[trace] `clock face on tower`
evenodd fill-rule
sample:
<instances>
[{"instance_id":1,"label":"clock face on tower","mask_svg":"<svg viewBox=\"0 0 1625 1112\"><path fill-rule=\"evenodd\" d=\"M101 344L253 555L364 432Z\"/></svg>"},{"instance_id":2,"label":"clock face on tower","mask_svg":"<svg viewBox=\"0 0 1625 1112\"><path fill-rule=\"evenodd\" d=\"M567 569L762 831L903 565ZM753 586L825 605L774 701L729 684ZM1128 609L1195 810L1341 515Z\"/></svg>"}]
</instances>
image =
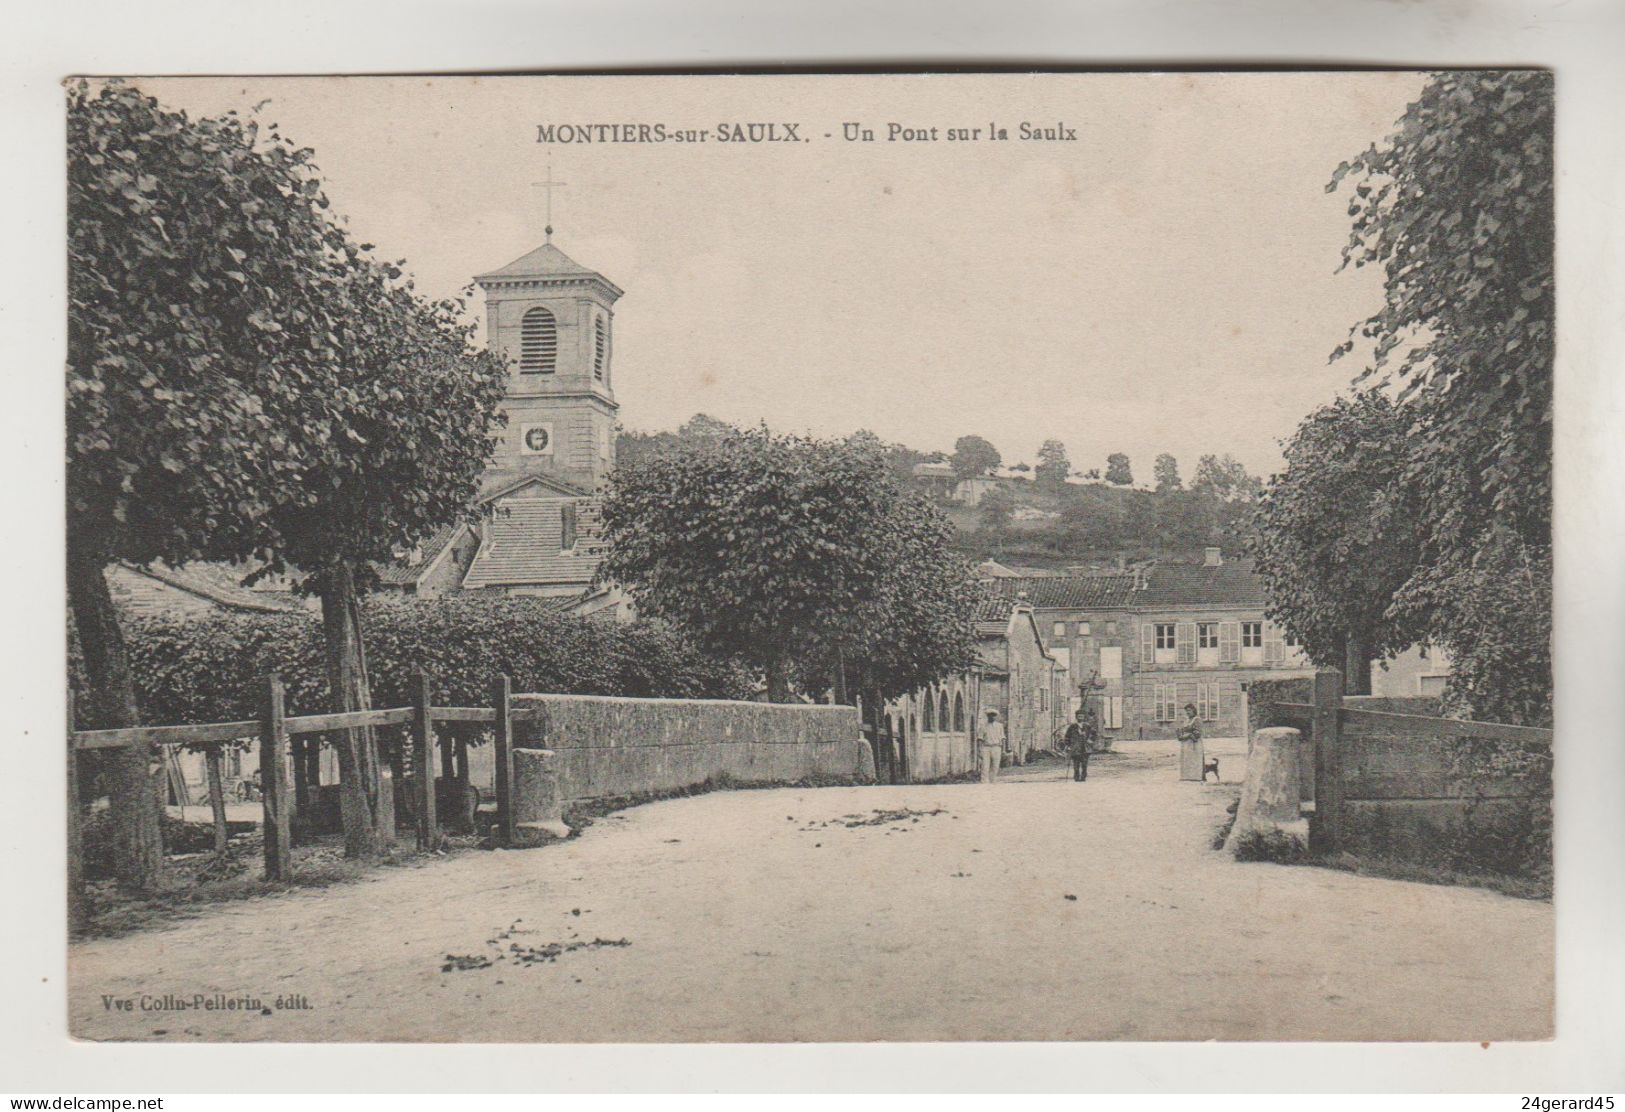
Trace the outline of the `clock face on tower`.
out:
<instances>
[{"instance_id":1,"label":"clock face on tower","mask_svg":"<svg viewBox=\"0 0 1625 1112\"><path fill-rule=\"evenodd\" d=\"M527 454L536 455L552 455L552 439L551 426L543 424L524 426L521 433L521 439L522 451Z\"/></svg>"}]
</instances>

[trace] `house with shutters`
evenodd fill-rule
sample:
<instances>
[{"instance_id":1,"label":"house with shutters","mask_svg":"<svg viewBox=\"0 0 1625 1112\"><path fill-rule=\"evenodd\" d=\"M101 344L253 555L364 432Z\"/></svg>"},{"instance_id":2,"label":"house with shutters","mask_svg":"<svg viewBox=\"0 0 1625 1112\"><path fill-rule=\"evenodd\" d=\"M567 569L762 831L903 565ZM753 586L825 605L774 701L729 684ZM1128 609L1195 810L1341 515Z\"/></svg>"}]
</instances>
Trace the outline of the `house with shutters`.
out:
<instances>
[{"instance_id":1,"label":"house with shutters","mask_svg":"<svg viewBox=\"0 0 1625 1112\"><path fill-rule=\"evenodd\" d=\"M992 590L1030 605L1047 649L1065 662L1071 677L1070 706L1079 706L1085 684L1106 739L1173 738L1186 704L1194 705L1210 737L1245 734L1245 687L1254 680L1313 672L1305 656L1265 614L1267 600L1263 581L1249 559L1225 559L1220 548L1208 548L1201 564L1157 563L1130 571L1062 578L1002 579L988 581Z\"/></svg>"}]
</instances>

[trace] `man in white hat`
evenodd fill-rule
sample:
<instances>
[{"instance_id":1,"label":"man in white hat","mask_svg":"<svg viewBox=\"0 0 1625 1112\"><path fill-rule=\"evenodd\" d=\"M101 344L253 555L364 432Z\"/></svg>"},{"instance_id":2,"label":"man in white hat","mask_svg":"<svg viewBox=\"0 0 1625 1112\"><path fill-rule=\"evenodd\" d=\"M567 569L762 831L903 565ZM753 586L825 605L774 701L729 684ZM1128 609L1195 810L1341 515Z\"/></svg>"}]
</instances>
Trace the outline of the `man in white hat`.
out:
<instances>
[{"instance_id":1,"label":"man in white hat","mask_svg":"<svg viewBox=\"0 0 1625 1112\"><path fill-rule=\"evenodd\" d=\"M980 734L978 745L981 771L980 780L984 783L995 783L1006 744L1006 732L996 709L989 708L986 712L987 721Z\"/></svg>"}]
</instances>

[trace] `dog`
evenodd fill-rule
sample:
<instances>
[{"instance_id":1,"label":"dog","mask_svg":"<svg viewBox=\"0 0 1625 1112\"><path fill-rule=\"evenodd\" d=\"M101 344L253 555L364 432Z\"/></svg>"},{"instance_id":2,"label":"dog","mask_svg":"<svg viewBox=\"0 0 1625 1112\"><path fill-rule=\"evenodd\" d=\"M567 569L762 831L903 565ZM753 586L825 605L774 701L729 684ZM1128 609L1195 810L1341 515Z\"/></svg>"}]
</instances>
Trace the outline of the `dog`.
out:
<instances>
[{"instance_id":1,"label":"dog","mask_svg":"<svg viewBox=\"0 0 1625 1112\"><path fill-rule=\"evenodd\" d=\"M1212 773L1217 783L1221 780L1219 768L1219 760L1215 758L1205 762L1203 768L1202 777L1202 781L1205 782L1208 773Z\"/></svg>"}]
</instances>

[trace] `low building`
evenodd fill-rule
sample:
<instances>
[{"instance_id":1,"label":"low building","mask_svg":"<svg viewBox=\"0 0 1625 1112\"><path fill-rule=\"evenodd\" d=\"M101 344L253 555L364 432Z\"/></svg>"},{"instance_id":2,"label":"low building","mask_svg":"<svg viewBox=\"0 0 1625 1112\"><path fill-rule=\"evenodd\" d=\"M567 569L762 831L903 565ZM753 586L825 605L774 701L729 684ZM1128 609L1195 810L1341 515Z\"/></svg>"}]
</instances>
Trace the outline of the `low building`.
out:
<instances>
[{"instance_id":1,"label":"low building","mask_svg":"<svg viewBox=\"0 0 1625 1112\"><path fill-rule=\"evenodd\" d=\"M882 780L908 782L937 779L974 772L979 767L976 740L984 728L987 709L996 709L1005 726L1011 761L1024 764L1035 752L1055 749L1055 740L1065 728L1068 681L1065 666L1043 647L1030 607L998 597L981 599L976 617L978 663L972 670L943 679L883 705L875 742L877 770Z\"/></svg>"},{"instance_id":2,"label":"low building","mask_svg":"<svg viewBox=\"0 0 1625 1112\"><path fill-rule=\"evenodd\" d=\"M1046 648L1031 605L1000 596L982 600L976 615L978 666L981 694L975 723L979 729L989 708L997 709L1005 726L1012 761L1024 764L1035 751L1052 750L1065 725L1067 708L1054 700L1058 672L1066 683L1067 666Z\"/></svg>"},{"instance_id":3,"label":"low building","mask_svg":"<svg viewBox=\"0 0 1625 1112\"><path fill-rule=\"evenodd\" d=\"M1266 616L1265 584L1249 560L1225 560L1219 548L1209 548L1201 565L1162 563L1128 572L1058 578L988 579L989 588L997 594L1030 605L1047 649L1062 659L1070 674L1069 710L1081 703L1081 687L1091 684L1094 704L1105 739L1172 738L1187 704L1195 706L1207 732L1215 736L1245 733L1245 686L1255 679L1310 673L1309 661Z\"/></svg>"},{"instance_id":4,"label":"low building","mask_svg":"<svg viewBox=\"0 0 1625 1112\"><path fill-rule=\"evenodd\" d=\"M1450 657L1444 649L1422 642L1387 660L1373 662L1371 666L1371 695L1394 698L1441 697L1451 673Z\"/></svg>"},{"instance_id":5,"label":"low building","mask_svg":"<svg viewBox=\"0 0 1625 1112\"><path fill-rule=\"evenodd\" d=\"M910 470L916 485L920 488L932 494L945 498L951 497L958 482L958 478L951 465L945 462L928 462L916 463Z\"/></svg>"},{"instance_id":6,"label":"low building","mask_svg":"<svg viewBox=\"0 0 1625 1112\"><path fill-rule=\"evenodd\" d=\"M215 612L274 613L300 612L314 605L314 600L304 600L287 592L244 586L243 581L253 571L251 567L211 562L195 562L177 568L157 562L144 567L123 563L111 564L104 573L115 605L132 616L203 617Z\"/></svg>"},{"instance_id":7,"label":"low building","mask_svg":"<svg viewBox=\"0 0 1625 1112\"><path fill-rule=\"evenodd\" d=\"M463 522L441 529L397 563L376 566L379 591L423 598L437 597L459 590L479 548L481 537Z\"/></svg>"}]
</instances>

